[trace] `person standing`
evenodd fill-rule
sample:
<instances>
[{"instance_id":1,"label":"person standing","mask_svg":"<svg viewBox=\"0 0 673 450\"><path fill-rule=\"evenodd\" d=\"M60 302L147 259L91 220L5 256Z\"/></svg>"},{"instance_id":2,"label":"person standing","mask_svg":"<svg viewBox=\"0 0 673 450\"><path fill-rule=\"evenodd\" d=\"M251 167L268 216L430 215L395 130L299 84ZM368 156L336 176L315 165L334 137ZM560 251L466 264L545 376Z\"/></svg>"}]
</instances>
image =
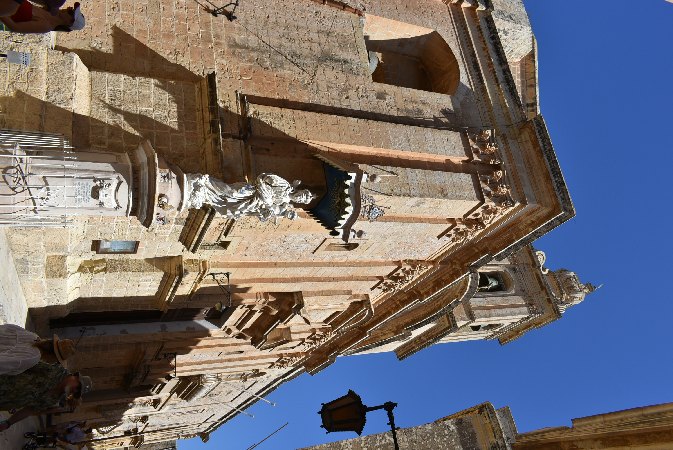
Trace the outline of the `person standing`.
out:
<instances>
[{"instance_id":1,"label":"person standing","mask_svg":"<svg viewBox=\"0 0 673 450\"><path fill-rule=\"evenodd\" d=\"M26 0L0 0L0 16L11 16L15 14L21 6ZM56 15L58 11L65 2L65 0L34 0L35 2L43 5L52 15Z\"/></svg>"},{"instance_id":2,"label":"person standing","mask_svg":"<svg viewBox=\"0 0 673 450\"><path fill-rule=\"evenodd\" d=\"M85 25L85 20L84 16L80 10L80 3L75 3L73 7L66 8L55 11L34 6L29 0L20 0L14 14L2 15L2 2L7 1L14 2L14 0L0 0L0 22L2 22L2 30L26 34L31 33L47 33L53 31L69 32L83 29Z\"/></svg>"},{"instance_id":3,"label":"person standing","mask_svg":"<svg viewBox=\"0 0 673 450\"><path fill-rule=\"evenodd\" d=\"M73 341L68 339L60 340L56 334L52 339L42 339L36 334L16 325L3 323L0 327L0 375L17 375L26 371L41 361L52 364L57 363L66 366L66 359L75 354L75 345Z\"/></svg>"},{"instance_id":4,"label":"person standing","mask_svg":"<svg viewBox=\"0 0 673 450\"><path fill-rule=\"evenodd\" d=\"M63 412L63 408L69 405L77 404L83 395L92 389L92 381L90 377L80 375L79 372L71 373L59 364L50 364L40 361L33 367L17 375L0 375L0 411L15 409L20 409L8 419L0 422L0 432L6 430L14 424L30 416L55 412Z\"/></svg>"}]
</instances>

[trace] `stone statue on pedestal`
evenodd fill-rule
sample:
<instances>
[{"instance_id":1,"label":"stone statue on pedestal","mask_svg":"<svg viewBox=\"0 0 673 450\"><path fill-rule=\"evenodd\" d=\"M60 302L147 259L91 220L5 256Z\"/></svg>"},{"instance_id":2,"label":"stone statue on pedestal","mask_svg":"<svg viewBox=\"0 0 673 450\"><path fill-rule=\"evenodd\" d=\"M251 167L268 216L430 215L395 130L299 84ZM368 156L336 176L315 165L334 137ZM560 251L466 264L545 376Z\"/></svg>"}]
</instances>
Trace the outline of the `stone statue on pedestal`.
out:
<instances>
[{"instance_id":1,"label":"stone statue on pedestal","mask_svg":"<svg viewBox=\"0 0 673 450\"><path fill-rule=\"evenodd\" d=\"M285 217L292 220L296 218L297 214L292 203L309 204L313 198L313 194L307 189L297 190L300 181L295 180L292 184L277 175L262 172L257 178L254 184L242 183L227 184L217 179L201 174L186 174L187 191L185 195L187 208L201 208L204 204L212 207L220 214L229 218L237 219L245 215L258 217L260 221Z\"/></svg>"}]
</instances>

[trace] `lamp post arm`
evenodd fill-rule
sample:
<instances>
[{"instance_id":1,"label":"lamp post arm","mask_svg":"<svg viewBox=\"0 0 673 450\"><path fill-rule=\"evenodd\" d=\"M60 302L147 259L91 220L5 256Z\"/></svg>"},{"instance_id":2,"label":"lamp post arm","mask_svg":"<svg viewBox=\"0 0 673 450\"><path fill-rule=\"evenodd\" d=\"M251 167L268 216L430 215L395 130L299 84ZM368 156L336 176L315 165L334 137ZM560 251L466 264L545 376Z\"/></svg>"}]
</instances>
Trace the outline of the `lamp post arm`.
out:
<instances>
[{"instance_id":1,"label":"lamp post arm","mask_svg":"<svg viewBox=\"0 0 673 450\"><path fill-rule=\"evenodd\" d=\"M366 407L366 412L367 412L384 409L386 408L385 404L381 404L383 405L380 405L372 407Z\"/></svg>"},{"instance_id":2,"label":"lamp post arm","mask_svg":"<svg viewBox=\"0 0 673 450\"><path fill-rule=\"evenodd\" d=\"M372 407L366 407L366 412L377 410L384 409L387 413L389 421L391 428L393 440L395 450L399 450L399 446L397 438L396 429L397 429L394 420L393 410L397 405L397 403L391 402L386 402L384 404Z\"/></svg>"},{"instance_id":3,"label":"lamp post arm","mask_svg":"<svg viewBox=\"0 0 673 450\"><path fill-rule=\"evenodd\" d=\"M391 427L392 435L393 439L394 447L395 450L399 450L399 446L397 438L396 429L397 429L394 421L393 408L397 405L394 403L391 404L394 405L389 407L383 408L386 410L389 420L389 424Z\"/></svg>"}]
</instances>

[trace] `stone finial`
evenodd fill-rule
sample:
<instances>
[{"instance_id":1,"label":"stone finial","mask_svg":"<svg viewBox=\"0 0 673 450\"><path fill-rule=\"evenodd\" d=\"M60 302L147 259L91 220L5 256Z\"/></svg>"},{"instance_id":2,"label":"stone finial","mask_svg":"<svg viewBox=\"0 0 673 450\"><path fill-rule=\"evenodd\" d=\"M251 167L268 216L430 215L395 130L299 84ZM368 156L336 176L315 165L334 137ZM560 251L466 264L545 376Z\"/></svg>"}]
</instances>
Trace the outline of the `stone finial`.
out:
<instances>
[{"instance_id":1,"label":"stone finial","mask_svg":"<svg viewBox=\"0 0 673 450\"><path fill-rule=\"evenodd\" d=\"M551 285L554 292L554 300L562 314L567 308L579 304L585 299L586 295L591 293L603 286L595 286L590 283L582 283L576 273L565 269L561 269L553 272L548 272L546 276Z\"/></svg>"}]
</instances>

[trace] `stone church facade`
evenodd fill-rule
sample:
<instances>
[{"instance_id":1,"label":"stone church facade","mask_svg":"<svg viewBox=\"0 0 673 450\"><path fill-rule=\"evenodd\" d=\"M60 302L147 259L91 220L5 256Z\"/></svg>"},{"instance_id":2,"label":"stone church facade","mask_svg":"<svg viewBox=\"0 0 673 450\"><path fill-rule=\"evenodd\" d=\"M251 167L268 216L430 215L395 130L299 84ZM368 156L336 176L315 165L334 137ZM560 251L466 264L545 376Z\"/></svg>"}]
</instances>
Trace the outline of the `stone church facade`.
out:
<instances>
[{"instance_id":1,"label":"stone church facade","mask_svg":"<svg viewBox=\"0 0 673 450\"><path fill-rule=\"evenodd\" d=\"M279 5L268 0L242 0L228 16L209 14L192 1L110 0L86 5L87 29L57 36L55 49L47 36L0 35L4 48L32 53L31 67L1 66L7 83L0 89L0 150L3 178L0 222L11 226L5 231L33 328L42 335L53 333L79 341L71 367L93 377L96 387L76 413L54 420L88 419L96 428L96 448L132 447L209 434L275 388L303 372L317 373L340 356L392 350L403 359L434 343L490 338L506 343L556 319L594 289L568 270L548 271L544 254L533 249L533 241L575 215L538 103L535 42L522 4L517 0L321 1L305 0ZM204 174L228 184L253 183L266 173L297 181L315 195L310 204L295 205L296 218L226 217L211 207L187 208L186 174Z\"/></svg>"}]
</instances>

